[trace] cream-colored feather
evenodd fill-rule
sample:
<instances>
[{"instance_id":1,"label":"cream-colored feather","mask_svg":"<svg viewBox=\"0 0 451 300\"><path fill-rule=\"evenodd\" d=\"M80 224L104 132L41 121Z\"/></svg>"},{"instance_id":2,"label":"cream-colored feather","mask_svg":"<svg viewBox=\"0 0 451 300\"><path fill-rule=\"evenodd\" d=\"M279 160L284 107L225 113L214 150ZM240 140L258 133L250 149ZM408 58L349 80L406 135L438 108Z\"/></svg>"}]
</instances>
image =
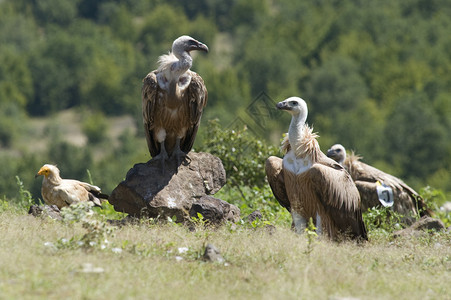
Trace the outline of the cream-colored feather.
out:
<instances>
[{"instance_id":1,"label":"cream-colored feather","mask_svg":"<svg viewBox=\"0 0 451 300\"><path fill-rule=\"evenodd\" d=\"M44 176L41 191L42 197L46 204L51 205L55 205L60 209L74 203L92 201L96 206L101 206L102 202L101 198L106 200L108 196L101 193L101 189L98 187L81 181L69 179L61 179L59 169L53 165L47 164L41 167L36 176L40 175Z\"/></svg>"}]
</instances>

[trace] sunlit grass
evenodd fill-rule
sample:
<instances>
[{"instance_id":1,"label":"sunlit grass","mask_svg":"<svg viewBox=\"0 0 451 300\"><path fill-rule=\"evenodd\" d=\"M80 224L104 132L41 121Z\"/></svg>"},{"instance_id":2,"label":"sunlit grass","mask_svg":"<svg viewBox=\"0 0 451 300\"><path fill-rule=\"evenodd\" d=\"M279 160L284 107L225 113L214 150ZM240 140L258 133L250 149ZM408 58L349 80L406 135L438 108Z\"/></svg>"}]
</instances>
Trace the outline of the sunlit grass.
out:
<instances>
[{"instance_id":1,"label":"sunlit grass","mask_svg":"<svg viewBox=\"0 0 451 300\"><path fill-rule=\"evenodd\" d=\"M320 239L314 241L307 252L308 244L306 236L295 235L287 226L278 226L274 232L264 228L241 225L233 226L226 225L217 229L201 229L192 232L186 227L171 223L161 225L148 220L116 228L113 235L108 236L109 245L103 250L99 247L55 247L59 240L83 236L86 232L79 222L69 223L37 218L6 209L0 215L0 298L5 299L203 299L214 297L218 299L307 299L326 299L330 297L355 297L363 299L447 299L451 293L451 239L449 233L432 234L421 238L406 238L395 240L380 237L363 245L347 242L339 244ZM201 258L206 241L219 248L227 264L204 262ZM179 254L179 248L187 247L188 251ZM114 253L113 248L121 248L120 253Z\"/></svg>"}]
</instances>

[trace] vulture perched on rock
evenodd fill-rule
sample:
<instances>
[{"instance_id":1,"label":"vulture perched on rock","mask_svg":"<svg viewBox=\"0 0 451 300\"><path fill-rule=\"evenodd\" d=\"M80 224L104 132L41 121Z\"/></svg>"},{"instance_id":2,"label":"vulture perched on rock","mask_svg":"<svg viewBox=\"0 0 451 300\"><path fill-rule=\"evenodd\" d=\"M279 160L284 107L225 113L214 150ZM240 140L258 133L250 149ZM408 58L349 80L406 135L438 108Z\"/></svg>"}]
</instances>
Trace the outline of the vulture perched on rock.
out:
<instances>
[{"instance_id":1,"label":"vulture perched on rock","mask_svg":"<svg viewBox=\"0 0 451 300\"><path fill-rule=\"evenodd\" d=\"M430 215L430 210L426 208L424 201L419 194L400 179L362 162L361 157L354 154L346 155L346 149L340 144L334 144L327 152L327 156L335 160L349 172L359 191L361 198L363 211L369 208L381 206L392 207L394 211L403 215L406 222L410 224L416 220L415 216L419 215Z\"/></svg>"},{"instance_id":2,"label":"vulture perched on rock","mask_svg":"<svg viewBox=\"0 0 451 300\"><path fill-rule=\"evenodd\" d=\"M277 108L289 112L292 116L287 139L285 139L283 147L287 152L283 158L281 171L277 171L281 163L274 157L268 158L266 165L268 180L278 201L289 206L296 232L301 233L305 228L309 218L313 219L319 232L325 232L331 239L336 240L344 236L360 240L367 240L367 234L362 217L360 205L360 195L350 176L344 168L321 152L319 145L316 139L317 136L306 123L308 111L305 101L297 97L291 97L277 104Z\"/></svg>"},{"instance_id":3,"label":"vulture perched on rock","mask_svg":"<svg viewBox=\"0 0 451 300\"><path fill-rule=\"evenodd\" d=\"M45 164L38 172L35 177L40 175L44 176L41 191L42 197L46 204L51 205L55 205L60 209L75 203L86 201L92 201L97 206L101 206L102 202L102 199L107 200L109 195L102 194L100 188L90 184L76 180L68 179L62 179L60 176L60 171L55 165Z\"/></svg>"},{"instance_id":4,"label":"vulture perched on rock","mask_svg":"<svg viewBox=\"0 0 451 300\"><path fill-rule=\"evenodd\" d=\"M143 79L142 98L143 119L148 148L153 159L160 159L163 167L166 159L174 157L179 165L184 156L192 149L204 108L207 102L207 91L203 79L196 73L190 70L193 60L189 52L195 50L208 52L207 46L191 37L185 35L178 38L173 42L172 50L169 54L160 56L158 69L151 72Z\"/></svg>"}]
</instances>

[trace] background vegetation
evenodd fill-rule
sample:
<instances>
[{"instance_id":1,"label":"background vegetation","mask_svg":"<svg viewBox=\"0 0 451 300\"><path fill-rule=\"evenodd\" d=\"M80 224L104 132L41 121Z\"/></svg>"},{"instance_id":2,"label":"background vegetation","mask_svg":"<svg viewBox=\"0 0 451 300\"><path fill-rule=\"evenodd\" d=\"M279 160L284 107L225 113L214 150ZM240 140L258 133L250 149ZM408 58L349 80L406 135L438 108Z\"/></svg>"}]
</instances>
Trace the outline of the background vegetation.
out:
<instances>
[{"instance_id":1,"label":"background vegetation","mask_svg":"<svg viewBox=\"0 0 451 300\"><path fill-rule=\"evenodd\" d=\"M248 133L262 144L250 150L258 152L248 160L229 160L228 174L242 190L234 192L240 205L249 206L256 189L265 189L262 164L268 155L278 155L279 140L289 123L288 115L260 115L248 107L264 92L274 103L296 94L309 102L309 122L321 136L320 143L323 150L338 142L362 155L365 161L402 178L418 190L429 185L447 195L451 192L451 50L451 2L444 0L367 1L355 0L278 1L218 0L174 1L148 0L2 0L0 4L0 155L0 196L10 199L19 197L16 186L16 174L35 199L40 197L40 181L32 178L43 163L57 163L64 177L88 180L87 169L91 172L93 181L109 194L132 165L149 159L142 130L140 90L142 77L155 68L158 56L169 51L173 40L180 35L188 34L206 43L212 51L208 55L196 55L193 69L203 76L210 94L195 148L230 156L234 152L219 140L214 145L206 122L218 118L216 130L243 128L247 123ZM245 168L252 174L239 174Z\"/></svg>"}]
</instances>

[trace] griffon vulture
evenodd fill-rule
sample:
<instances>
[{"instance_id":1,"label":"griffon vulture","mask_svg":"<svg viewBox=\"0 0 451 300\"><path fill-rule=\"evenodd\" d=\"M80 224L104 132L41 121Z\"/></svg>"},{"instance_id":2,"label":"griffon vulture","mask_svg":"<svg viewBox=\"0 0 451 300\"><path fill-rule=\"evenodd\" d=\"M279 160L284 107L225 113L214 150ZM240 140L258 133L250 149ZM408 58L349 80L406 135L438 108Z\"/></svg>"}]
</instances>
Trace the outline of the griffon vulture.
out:
<instances>
[{"instance_id":1,"label":"griffon vulture","mask_svg":"<svg viewBox=\"0 0 451 300\"><path fill-rule=\"evenodd\" d=\"M207 91L203 79L196 73L190 70L193 60L189 52L195 50L208 52L207 46L191 37L185 35L178 38L173 42L172 50L169 54L160 56L158 69L151 72L143 79L142 98L143 119L148 148L151 155L154 159L162 159L162 166L167 158L175 156L178 163L192 148L199 125L203 109L207 102Z\"/></svg>"},{"instance_id":2,"label":"griffon vulture","mask_svg":"<svg viewBox=\"0 0 451 300\"><path fill-rule=\"evenodd\" d=\"M35 176L36 177L40 175L44 176L41 191L42 197L46 204L51 205L55 205L60 209L74 203L85 201L92 201L97 206L101 206L101 199L108 199L108 195L102 194L99 187L83 182L77 180L67 179L62 179L60 176L60 171L56 166L48 164L43 165Z\"/></svg>"},{"instance_id":3,"label":"griffon vulture","mask_svg":"<svg viewBox=\"0 0 451 300\"><path fill-rule=\"evenodd\" d=\"M415 221L415 216L418 215L418 209L421 216L426 215L430 215L430 210L427 209L424 201L419 194L400 179L362 162L361 157L352 153L347 157L346 150L341 144L334 144L327 152L327 156L335 160L349 172L359 191L361 198L363 211L369 208L381 206L392 207L394 211L403 215L406 222L410 224Z\"/></svg>"},{"instance_id":4,"label":"griffon vulture","mask_svg":"<svg viewBox=\"0 0 451 300\"><path fill-rule=\"evenodd\" d=\"M322 153L316 138L317 136L306 123L308 111L305 101L297 97L291 97L277 104L277 108L289 112L292 116L285 148L287 152L284 157L282 169L286 195L289 201L291 213L296 232L302 232L310 218L316 221L316 226L320 232L325 231L331 239L338 239L342 234L355 239L367 240L367 232L362 218L359 193L350 176L343 167Z\"/></svg>"}]
</instances>

